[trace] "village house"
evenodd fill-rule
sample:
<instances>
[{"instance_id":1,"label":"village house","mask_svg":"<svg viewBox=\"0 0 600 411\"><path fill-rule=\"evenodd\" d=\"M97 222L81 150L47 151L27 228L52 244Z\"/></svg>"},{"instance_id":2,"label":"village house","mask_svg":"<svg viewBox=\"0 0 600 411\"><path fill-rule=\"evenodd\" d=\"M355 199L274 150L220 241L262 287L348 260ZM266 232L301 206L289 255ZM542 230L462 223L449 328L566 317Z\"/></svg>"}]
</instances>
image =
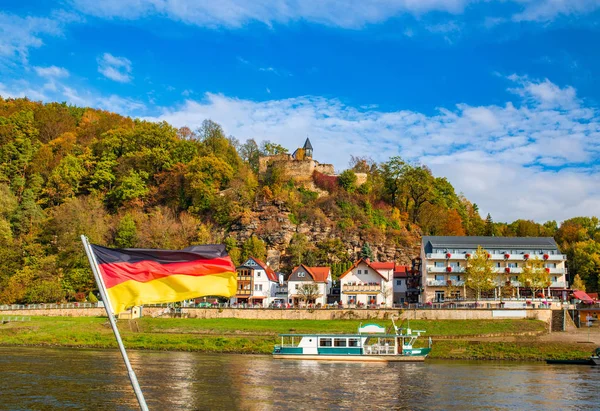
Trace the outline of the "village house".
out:
<instances>
[{"instance_id":1,"label":"village house","mask_svg":"<svg viewBox=\"0 0 600 411\"><path fill-rule=\"evenodd\" d=\"M404 265L396 265L394 269L393 290L393 303L397 305L401 305L408 301L408 297L407 294L408 290L409 274L409 267Z\"/></svg>"},{"instance_id":2,"label":"village house","mask_svg":"<svg viewBox=\"0 0 600 411\"><path fill-rule=\"evenodd\" d=\"M359 306L372 305L391 307L393 303L394 286L393 285L394 273L396 265L392 262L371 262L367 259L360 259L353 264L347 271L340 276L340 283L341 291L340 298L343 305L355 305Z\"/></svg>"},{"instance_id":3,"label":"village house","mask_svg":"<svg viewBox=\"0 0 600 411\"><path fill-rule=\"evenodd\" d=\"M532 291L519 282L519 275L528 260L537 258L542 260L548 277L548 287L544 289L545 294L565 300L567 296L566 265L566 255L561 253L554 239L550 237L499 237L477 236L426 236L422 238L421 255L421 274L423 291L420 302L442 302L448 299L464 299L467 290L465 286L465 271L469 258L474 255L479 246L486 250L488 259L492 261L496 276L494 290L488 294L492 297L498 296L509 287L516 297L530 297Z\"/></svg>"},{"instance_id":4,"label":"village house","mask_svg":"<svg viewBox=\"0 0 600 411\"><path fill-rule=\"evenodd\" d=\"M288 297L288 302L293 305L312 304L318 304L325 305L327 302L327 295L331 292L332 282L331 267L310 267L303 265L294 268L287 281Z\"/></svg>"},{"instance_id":5,"label":"village house","mask_svg":"<svg viewBox=\"0 0 600 411\"><path fill-rule=\"evenodd\" d=\"M260 305L266 307L278 298L281 298L281 288L283 284L278 274L262 261L254 257L250 257L241 265L236 268L237 274L237 294L229 300L231 304L245 304Z\"/></svg>"}]
</instances>

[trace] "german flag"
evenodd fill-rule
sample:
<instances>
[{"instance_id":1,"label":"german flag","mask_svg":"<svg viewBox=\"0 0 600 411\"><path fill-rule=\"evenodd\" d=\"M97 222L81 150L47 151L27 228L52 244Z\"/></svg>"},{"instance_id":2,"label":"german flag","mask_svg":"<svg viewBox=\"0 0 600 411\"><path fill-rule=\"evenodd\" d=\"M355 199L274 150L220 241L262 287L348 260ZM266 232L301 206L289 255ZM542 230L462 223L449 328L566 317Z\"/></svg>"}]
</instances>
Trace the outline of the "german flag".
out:
<instances>
[{"instance_id":1,"label":"german flag","mask_svg":"<svg viewBox=\"0 0 600 411\"><path fill-rule=\"evenodd\" d=\"M96 258L115 315L130 307L145 304L173 302L204 296L218 296L229 297L236 294L237 280L235 268L223 245L207 245L193 246L178 251L150 249L113 249L91 244L91 248Z\"/></svg>"}]
</instances>

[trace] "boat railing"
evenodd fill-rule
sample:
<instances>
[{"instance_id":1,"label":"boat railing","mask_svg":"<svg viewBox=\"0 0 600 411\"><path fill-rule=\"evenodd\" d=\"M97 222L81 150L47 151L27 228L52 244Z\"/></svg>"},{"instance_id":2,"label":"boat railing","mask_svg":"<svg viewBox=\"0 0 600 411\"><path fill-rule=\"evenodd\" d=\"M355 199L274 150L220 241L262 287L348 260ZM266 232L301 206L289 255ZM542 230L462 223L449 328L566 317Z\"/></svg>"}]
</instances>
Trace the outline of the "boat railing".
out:
<instances>
[{"instance_id":1,"label":"boat railing","mask_svg":"<svg viewBox=\"0 0 600 411\"><path fill-rule=\"evenodd\" d=\"M382 345L375 344L371 345L368 345L364 346L364 354L367 355L394 355L395 353L395 347L392 345Z\"/></svg>"}]
</instances>

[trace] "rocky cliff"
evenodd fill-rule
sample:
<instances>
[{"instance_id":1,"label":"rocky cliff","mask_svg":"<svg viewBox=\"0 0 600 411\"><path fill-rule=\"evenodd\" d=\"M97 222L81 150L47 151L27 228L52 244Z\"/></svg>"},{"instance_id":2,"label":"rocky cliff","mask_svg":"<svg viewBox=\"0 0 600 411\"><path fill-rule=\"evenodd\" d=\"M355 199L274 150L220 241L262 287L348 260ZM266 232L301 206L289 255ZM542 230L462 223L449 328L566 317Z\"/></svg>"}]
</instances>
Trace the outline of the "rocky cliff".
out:
<instances>
[{"instance_id":1,"label":"rocky cliff","mask_svg":"<svg viewBox=\"0 0 600 411\"><path fill-rule=\"evenodd\" d=\"M343 243L350 260L355 260L360 252L365 242L369 243L375 259L379 261L393 261L401 264L410 265L412 259L418 256L420 251L420 232L414 232L401 231L384 235L374 235L372 231L366 230L345 230L336 226L333 221L294 224L291 220L290 211L283 202L273 201L259 204L254 207L251 213L245 215L231 226L228 234L237 239L239 244L254 235L262 239L267 245L267 260L275 270L288 265L286 250L295 233L300 233L305 235L310 243L315 244L326 240L339 238Z\"/></svg>"}]
</instances>

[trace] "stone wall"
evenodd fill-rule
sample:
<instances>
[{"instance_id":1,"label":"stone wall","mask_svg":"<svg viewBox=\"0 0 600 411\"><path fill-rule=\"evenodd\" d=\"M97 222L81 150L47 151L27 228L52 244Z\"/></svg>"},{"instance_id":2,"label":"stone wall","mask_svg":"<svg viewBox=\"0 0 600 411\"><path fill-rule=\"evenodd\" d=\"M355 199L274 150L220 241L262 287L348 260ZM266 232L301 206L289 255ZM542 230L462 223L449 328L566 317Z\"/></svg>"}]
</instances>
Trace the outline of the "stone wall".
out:
<instances>
[{"instance_id":1,"label":"stone wall","mask_svg":"<svg viewBox=\"0 0 600 411\"><path fill-rule=\"evenodd\" d=\"M369 320L387 320L393 315L398 315L401 319L434 320L487 320L507 318L494 317L493 312L499 310L485 309L455 309L397 310L392 309L382 310L371 310L323 309L319 310L295 309L244 309L226 308L220 309L184 308L183 312L187 317L209 319L222 318L257 319L282 320L327 320L346 319ZM0 317L5 316L62 316L66 317L83 316L105 316L105 310L101 308L93 308L91 309L55 309L0 311ZM527 318L534 319L546 322L550 329L552 322L552 310L546 309L527 309L517 311L525 311ZM158 307L144 307L141 314L146 317L154 315L165 309ZM513 310L504 310L508 312Z\"/></svg>"}]
</instances>

